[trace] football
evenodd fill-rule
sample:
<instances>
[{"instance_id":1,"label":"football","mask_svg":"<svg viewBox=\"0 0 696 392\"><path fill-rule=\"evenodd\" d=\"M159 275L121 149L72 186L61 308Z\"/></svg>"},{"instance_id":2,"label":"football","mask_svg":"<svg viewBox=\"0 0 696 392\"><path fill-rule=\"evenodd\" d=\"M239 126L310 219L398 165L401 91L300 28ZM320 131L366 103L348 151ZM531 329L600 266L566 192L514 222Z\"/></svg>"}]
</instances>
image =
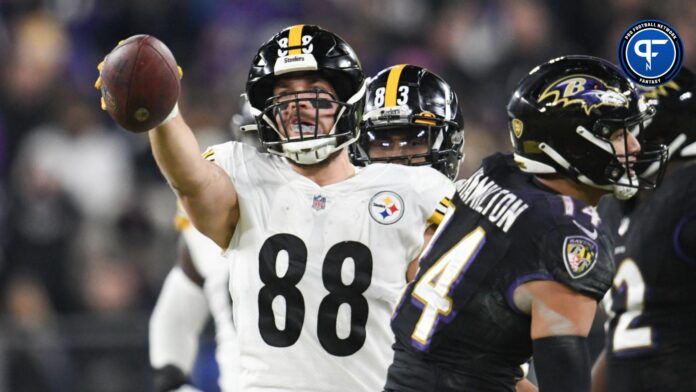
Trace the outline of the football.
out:
<instances>
[{"instance_id":1,"label":"football","mask_svg":"<svg viewBox=\"0 0 696 392\"><path fill-rule=\"evenodd\" d=\"M106 56L100 74L102 82L101 91L105 108L118 124L129 131L138 132L145 132L159 125L172 111L178 100L180 92L180 74L175 58L167 46L155 37L148 35L135 35L121 42Z\"/></svg>"}]
</instances>

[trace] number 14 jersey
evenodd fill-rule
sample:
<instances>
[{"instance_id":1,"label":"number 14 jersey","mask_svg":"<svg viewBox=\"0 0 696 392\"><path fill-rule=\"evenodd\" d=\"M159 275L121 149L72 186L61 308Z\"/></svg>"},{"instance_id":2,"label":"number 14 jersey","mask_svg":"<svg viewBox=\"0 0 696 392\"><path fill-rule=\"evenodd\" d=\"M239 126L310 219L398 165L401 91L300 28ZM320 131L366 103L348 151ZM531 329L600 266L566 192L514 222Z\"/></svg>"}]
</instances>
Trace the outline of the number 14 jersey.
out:
<instances>
[{"instance_id":1,"label":"number 14 jersey","mask_svg":"<svg viewBox=\"0 0 696 392\"><path fill-rule=\"evenodd\" d=\"M393 318L392 325L396 338L394 363L389 371L387 390L404 392L499 391L514 391L516 382L523 375L519 367L533 355L529 315L517 308L514 296L516 288L530 281L547 280L559 282L584 295L600 300L610 286L613 263L607 234L599 230L596 212L580 201L555 193L539 184L533 176L522 172L511 155L495 154L483 160L482 167L465 182L459 183L450 208L421 259L419 272L408 288Z\"/></svg>"},{"instance_id":2,"label":"number 14 jersey","mask_svg":"<svg viewBox=\"0 0 696 392\"><path fill-rule=\"evenodd\" d=\"M246 391L375 391L384 387L387 365L391 362L393 335L389 327L390 316L405 284L405 274L408 263L417 257L423 245L423 236L429 222L435 222L443 215L437 210L444 197L452 195L454 187L447 178L429 167L410 167L387 164L375 164L359 170L356 175L342 182L322 187L294 171L284 158L259 153L244 144L231 142L212 147L204 156L219 165L230 175L238 196L241 215L228 250L231 272L230 290L234 306L234 319L238 330L241 363L240 388Z\"/></svg>"}]
</instances>

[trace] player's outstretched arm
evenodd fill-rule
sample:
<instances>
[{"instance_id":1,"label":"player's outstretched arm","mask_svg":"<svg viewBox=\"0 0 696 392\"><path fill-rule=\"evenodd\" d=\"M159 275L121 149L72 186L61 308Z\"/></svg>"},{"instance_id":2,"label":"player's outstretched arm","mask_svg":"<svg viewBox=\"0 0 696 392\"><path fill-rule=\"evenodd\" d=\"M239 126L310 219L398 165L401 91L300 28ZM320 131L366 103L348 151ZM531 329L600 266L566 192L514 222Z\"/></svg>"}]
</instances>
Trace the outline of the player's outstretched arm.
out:
<instances>
[{"instance_id":1,"label":"player's outstretched arm","mask_svg":"<svg viewBox=\"0 0 696 392\"><path fill-rule=\"evenodd\" d=\"M94 86L101 92L101 107L110 114L119 125L133 132L149 132L154 155L160 169L181 200L184 207L195 226L224 249L228 245L239 215L236 193L232 182L222 169L202 158L198 144L193 133L179 113L177 103L180 93L180 80L183 74L174 57L164 43L149 35L136 35L120 42L98 66L99 76Z\"/></svg>"},{"instance_id":2,"label":"player's outstretched arm","mask_svg":"<svg viewBox=\"0 0 696 392\"><path fill-rule=\"evenodd\" d=\"M593 321L597 305L594 299L579 293L560 283L553 281L532 281L521 286L531 305L531 337L533 341L534 362L540 390L547 392L561 391L566 392L585 392L590 390L591 378L590 372L591 364L586 340Z\"/></svg>"},{"instance_id":3,"label":"player's outstretched arm","mask_svg":"<svg viewBox=\"0 0 696 392\"><path fill-rule=\"evenodd\" d=\"M149 132L153 154L161 171L178 196L191 221L199 231L210 238L224 250L228 245L239 217L239 209L236 192L230 179L223 169L201 156L199 146L193 133L180 114Z\"/></svg>"}]
</instances>

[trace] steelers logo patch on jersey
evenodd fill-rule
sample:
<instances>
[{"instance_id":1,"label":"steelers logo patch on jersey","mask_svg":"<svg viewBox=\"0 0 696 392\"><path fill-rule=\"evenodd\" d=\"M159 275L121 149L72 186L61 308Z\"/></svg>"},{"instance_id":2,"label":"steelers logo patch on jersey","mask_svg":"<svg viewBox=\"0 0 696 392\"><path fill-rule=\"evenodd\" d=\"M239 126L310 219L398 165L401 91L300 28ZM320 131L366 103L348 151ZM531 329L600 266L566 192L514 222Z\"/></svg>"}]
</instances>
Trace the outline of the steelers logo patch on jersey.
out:
<instances>
[{"instance_id":1,"label":"steelers logo patch on jersey","mask_svg":"<svg viewBox=\"0 0 696 392\"><path fill-rule=\"evenodd\" d=\"M598 247L595 242L586 237L580 236L569 236L565 238L563 246L564 250L563 255L566 269L573 279L579 278L589 273L596 263L598 252Z\"/></svg>"},{"instance_id":2,"label":"steelers logo patch on jersey","mask_svg":"<svg viewBox=\"0 0 696 392\"><path fill-rule=\"evenodd\" d=\"M388 191L383 191L374 195L370 200L368 208L372 218L379 223L389 225L394 223L400 220L404 213L404 203L401 197L394 192Z\"/></svg>"}]
</instances>

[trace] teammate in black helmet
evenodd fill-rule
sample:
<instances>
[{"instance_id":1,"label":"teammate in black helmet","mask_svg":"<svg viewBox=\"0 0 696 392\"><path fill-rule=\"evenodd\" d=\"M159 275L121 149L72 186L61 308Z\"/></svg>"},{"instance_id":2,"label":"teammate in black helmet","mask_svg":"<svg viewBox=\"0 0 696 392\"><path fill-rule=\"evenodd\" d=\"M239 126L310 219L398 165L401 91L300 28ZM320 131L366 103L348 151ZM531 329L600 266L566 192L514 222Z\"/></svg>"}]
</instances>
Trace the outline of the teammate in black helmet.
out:
<instances>
[{"instance_id":1,"label":"teammate in black helmet","mask_svg":"<svg viewBox=\"0 0 696 392\"><path fill-rule=\"evenodd\" d=\"M429 165L446 175L452 180L456 179L460 162L463 158L464 136L464 123L460 106L456 94L449 84L439 76L421 66L402 64L386 68L370 79L367 89L365 110L361 124L361 135L356 144L352 145L352 156L354 163L362 165L377 162L390 162L411 165Z\"/></svg>"},{"instance_id":2,"label":"teammate in black helmet","mask_svg":"<svg viewBox=\"0 0 696 392\"><path fill-rule=\"evenodd\" d=\"M586 340L598 303L610 286L613 269L612 246L593 207L602 194L614 192L623 197L630 196L633 188L651 186L636 175L636 163L653 159L659 163L664 150L644 152L635 136L652 114L633 86L612 64L594 57L569 56L554 59L531 70L513 93L508 108L515 155L495 154L485 159L480 169L457 188L451 207L421 259L417 278L409 285L391 320L396 337L394 361L388 372L387 391L513 391L522 374L520 366L534 356L540 391L588 392L590 385L590 363Z\"/></svg>"}]
</instances>

